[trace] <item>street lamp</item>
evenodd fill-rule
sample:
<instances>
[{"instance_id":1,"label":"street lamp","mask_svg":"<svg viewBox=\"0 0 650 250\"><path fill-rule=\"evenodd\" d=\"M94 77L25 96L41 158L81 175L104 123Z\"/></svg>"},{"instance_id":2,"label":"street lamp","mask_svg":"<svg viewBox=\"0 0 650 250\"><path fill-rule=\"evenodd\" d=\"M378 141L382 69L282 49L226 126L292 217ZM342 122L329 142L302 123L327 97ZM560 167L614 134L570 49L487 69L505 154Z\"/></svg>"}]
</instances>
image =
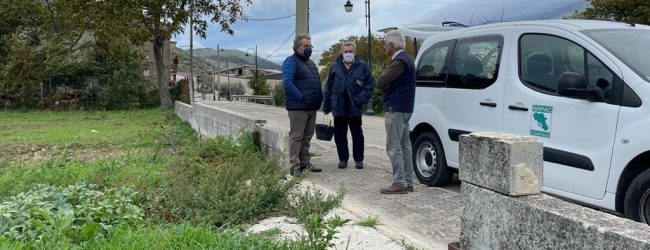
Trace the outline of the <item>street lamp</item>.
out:
<instances>
[{"instance_id":1,"label":"street lamp","mask_svg":"<svg viewBox=\"0 0 650 250\"><path fill-rule=\"evenodd\" d=\"M368 65L371 72L372 72L372 49L371 40L372 40L370 20L370 0L365 0L366 13L365 18L366 16L366 24L368 28L368 42L367 40L368 46ZM371 97L368 104L368 108L366 112L366 115L370 116L374 115L373 105L372 100L372 94L371 92ZM344 5L345 11L350 13L353 9L353 4L349 1L351 0L347 0L347 1Z\"/></svg>"},{"instance_id":2,"label":"street lamp","mask_svg":"<svg viewBox=\"0 0 650 250\"><path fill-rule=\"evenodd\" d=\"M254 50L255 60L255 72L254 79L256 80L258 76L258 62L257 49L257 45L256 45ZM248 52L249 50L253 50L253 48L248 48L246 52L245 56L249 56Z\"/></svg>"}]
</instances>

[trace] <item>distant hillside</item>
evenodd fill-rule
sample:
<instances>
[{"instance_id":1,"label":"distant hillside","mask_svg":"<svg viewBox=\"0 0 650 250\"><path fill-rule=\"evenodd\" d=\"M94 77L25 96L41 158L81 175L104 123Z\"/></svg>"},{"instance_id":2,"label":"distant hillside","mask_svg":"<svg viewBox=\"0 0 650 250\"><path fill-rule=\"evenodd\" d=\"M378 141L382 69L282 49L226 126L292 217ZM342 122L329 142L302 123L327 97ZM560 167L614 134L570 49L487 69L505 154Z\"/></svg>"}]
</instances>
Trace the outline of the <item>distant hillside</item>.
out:
<instances>
[{"instance_id":1,"label":"distant hillside","mask_svg":"<svg viewBox=\"0 0 650 250\"><path fill-rule=\"evenodd\" d=\"M228 67L237 67L245 65L255 66L255 56L253 55L246 56L246 52L238 50L226 50L222 49L219 53L220 59L219 69L226 69L226 60L228 60ZM216 49L206 48L194 49L193 55L194 59L194 67L198 67L197 70L204 68L214 66L216 69L217 63L217 53ZM259 58L258 63L258 68L268 69L281 70L281 66L273 62ZM182 68L189 69L189 50L175 49L180 56Z\"/></svg>"}]
</instances>

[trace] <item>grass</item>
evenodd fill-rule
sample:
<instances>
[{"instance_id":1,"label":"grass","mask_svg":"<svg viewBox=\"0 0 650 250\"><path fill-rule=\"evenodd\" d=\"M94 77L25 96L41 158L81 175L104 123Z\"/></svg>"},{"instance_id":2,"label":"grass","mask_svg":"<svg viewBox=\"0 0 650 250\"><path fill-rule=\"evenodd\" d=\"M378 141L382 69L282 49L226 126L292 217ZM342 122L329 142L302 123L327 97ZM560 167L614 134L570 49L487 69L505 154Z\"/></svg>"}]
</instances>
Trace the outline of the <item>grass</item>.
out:
<instances>
[{"instance_id":1,"label":"grass","mask_svg":"<svg viewBox=\"0 0 650 250\"><path fill-rule=\"evenodd\" d=\"M0 176L0 197L12 196L25 191L38 184L63 185L69 185L81 182L92 183L108 187L116 187L120 186L135 187L139 190L145 190L160 186L166 173L166 166L171 160L170 156L158 157L151 155L134 153L116 158L87 162L68 158L58 159L49 159L34 165L23 165L2 169Z\"/></svg>"},{"instance_id":2,"label":"grass","mask_svg":"<svg viewBox=\"0 0 650 250\"><path fill-rule=\"evenodd\" d=\"M144 224L139 226L120 225L106 235L81 243L22 241L0 237L0 249L42 249L54 244L63 249L321 249L329 243L336 227L346 222L339 220L323 221L322 216L340 204L343 194L329 196L316 191L297 194L293 203L289 196L292 188L301 178L285 180L286 172L276 161L265 159L249 135L243 135L239 141L228 138L198 139L196 132L170 112L155 109L126 111L28 112L0 112L0 187L0 203L7 198L28 190L39 184L62 186L84 183L97 184L100 188L129 187L144 195L140 205L145 211ZM309 236L295 242L278 241L271 238L280 231L275 230L259 235L244 234L237 229L272 215L289 215L298 217L312 229ZM34 160L25 160L33 154L41 154Z\"/></svg>"},{"instance_id":3,"label":"grass","mask_svg":"<svg viewBox=\"0 0 650 250\"><path fill-rule=\"evenodd\" d=\"M366 227L375 228L376 228L376 226L380 224L379 221L379 217L377 216L367 216L362 218L361 219L361 220L357 222L357 225Z\"/></svg>"},{"instance_id":4,"label":"grass","mask_svg":"<svg viewBox=\"0 0 650 250\"><path fill-rule=\"evenodd\" d=\"M54 145L79 144L89 147L103 147L110 146L122 148L135 148L151 146L155 145L155 134L142 128L149 128L159 120L164 111L154 109L147 110L117 111L85 111L63 112L44 111L22 112L0 112L0 147L4 148L17 145Z\"/></svg>"},{"instance_id":5,"label":"grass","mask_svg":"<svg viewBox=\"0 0 650 250\"><path fill-rule=\"evenodd\" d=\"M94 239L86 243L85 247L77 246L67 246L72 249L91 249L95 250L124 249L294 249L291 244L293 243L273 240L263 236L250 234L244 234L234 231L216 232L208 226L200 225L199 226L183 223L185 224L173 224L151 225L138 227L124 226L119 226L115 230L105 237ZM0 238L0 249L44 249L50 242L12 242ZM65 246L60 246L60 248L68 248Z\"/></svg>"}]
</instances>

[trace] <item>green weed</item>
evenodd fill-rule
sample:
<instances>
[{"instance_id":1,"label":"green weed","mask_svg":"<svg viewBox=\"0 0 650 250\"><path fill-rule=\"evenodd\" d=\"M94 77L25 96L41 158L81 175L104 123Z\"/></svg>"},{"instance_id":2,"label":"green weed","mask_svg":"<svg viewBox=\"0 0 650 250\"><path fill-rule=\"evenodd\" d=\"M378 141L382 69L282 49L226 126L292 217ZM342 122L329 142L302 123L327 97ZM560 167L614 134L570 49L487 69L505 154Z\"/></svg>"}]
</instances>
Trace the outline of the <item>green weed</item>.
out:
<instances>
[{"instance_id":1,"label":"green weed","mask_svg":"<svg viewBox=\"0 0 650 250\"><path fill-rule=\"evenodd\" d=\"M376 228L377 225L379 225L379 217L377 216L365 216L367 217L363 217L358 223L357 221L357 225L366 227L375 228Z\"/></svg>"}]
</instances>

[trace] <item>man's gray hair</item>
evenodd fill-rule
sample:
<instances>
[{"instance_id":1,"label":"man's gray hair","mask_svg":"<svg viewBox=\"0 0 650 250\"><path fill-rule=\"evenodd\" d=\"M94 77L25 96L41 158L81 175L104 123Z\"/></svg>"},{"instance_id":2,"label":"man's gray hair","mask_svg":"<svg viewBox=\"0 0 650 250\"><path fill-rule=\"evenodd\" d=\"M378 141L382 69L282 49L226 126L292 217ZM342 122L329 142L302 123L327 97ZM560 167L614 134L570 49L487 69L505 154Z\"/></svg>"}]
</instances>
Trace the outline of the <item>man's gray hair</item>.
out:
<instances>
[{"instance_id":1,"label":"man's gray hair","mask_svg":"<svg viewBox=\"0 0 650 250\"><path fill-rule=\"evenodd\" d=\"M393 44L393 47L398 50L403 49L405 49L406 41L405 43L405 38L399 31L395 30L386 33L384 37L385 43L389 43Z\"/></svg>"},{"instance_id":2,"label":"man's gray hair","mask_svg":"<svg viewBox=\"0 0 650 250\"><path fill-rule=\"evenodd\" d=\"M356 52L356 44L354 42L350 41L346 41L342 43L341 47L341 51L343 51L343 47L348 46L348 47L352 47L354 51L355 50Z\"/></svg>"},{"instance_id":3,"label":"man's gray hair","mask_svg":"<svg viewBox=\"0 0 650 250\"><path fill-rule=\"evenodd\" d=\"M311 40L311 37L308 35L300 34L302 35L297 35L294 40L294 44L293 49L295 50L300 46L303 39Z\"/></svg>"}]
</instances>

